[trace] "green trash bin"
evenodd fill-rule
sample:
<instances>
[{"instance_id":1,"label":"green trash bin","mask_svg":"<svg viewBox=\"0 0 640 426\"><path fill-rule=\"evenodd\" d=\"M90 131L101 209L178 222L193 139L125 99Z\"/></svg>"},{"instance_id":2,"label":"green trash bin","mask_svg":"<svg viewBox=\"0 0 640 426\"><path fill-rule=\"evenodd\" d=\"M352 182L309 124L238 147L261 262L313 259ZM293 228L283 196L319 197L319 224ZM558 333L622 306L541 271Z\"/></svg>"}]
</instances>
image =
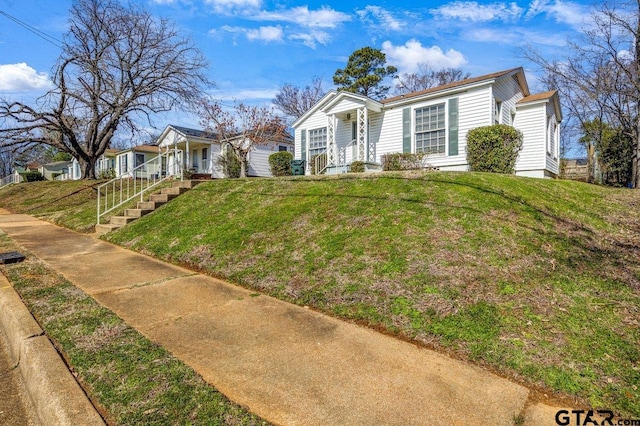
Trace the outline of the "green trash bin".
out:
<instances>
[{"instance_id":1,"label":"green trash bin","mask_svg":"<svg viewBox=\"0 0 640 426\"><path fill-rule=\"evenodd\" d=\"M305 161L303 160L292 160L291 163L292 173L294 176L299 175L304 175L305 173Z\"/></svg>"}]
</instances>

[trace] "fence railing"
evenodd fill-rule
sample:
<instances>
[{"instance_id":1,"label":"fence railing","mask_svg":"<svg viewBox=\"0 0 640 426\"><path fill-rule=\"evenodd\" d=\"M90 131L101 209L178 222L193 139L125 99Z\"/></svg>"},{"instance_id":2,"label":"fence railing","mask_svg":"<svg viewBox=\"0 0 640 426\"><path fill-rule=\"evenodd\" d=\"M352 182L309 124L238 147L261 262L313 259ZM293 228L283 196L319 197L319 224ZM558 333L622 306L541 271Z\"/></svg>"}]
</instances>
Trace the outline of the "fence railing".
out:
<instances>
[{"instance_id":1,"label":"fence railing","mask_svg":"<svg viewBox=\"0 0 640 426\"><path fill-rule=\"evenodd\" d=\"M7 176L0 179L0 188L15 183L17 183L21 182L22 178L18 173L14 173L12 174Z\"/></svg>"},{"instance_id":2,"label":"fence railing","mask_svg":"<svg viewBox=\"0 0 640 426\"><path fill-rule=\"evenodd\" d=\"M176 149L163 153L156 157L113 179L101 185L97 189L97 224L100 224L102 217L135 198L140 196L140 201L143 201L143 197L146 192L169 178L174 176L182 179L183 175L183 167L181 163L182 151Z\"/></svg>"}]
</instances>

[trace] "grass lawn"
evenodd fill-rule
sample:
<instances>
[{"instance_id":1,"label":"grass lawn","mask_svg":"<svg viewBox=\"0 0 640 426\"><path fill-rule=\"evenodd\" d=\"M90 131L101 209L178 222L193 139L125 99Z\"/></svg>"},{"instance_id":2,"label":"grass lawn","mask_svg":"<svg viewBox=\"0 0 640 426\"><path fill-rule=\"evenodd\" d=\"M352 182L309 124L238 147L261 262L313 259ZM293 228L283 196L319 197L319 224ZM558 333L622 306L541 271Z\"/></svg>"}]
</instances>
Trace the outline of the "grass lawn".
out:
<instances>
[{"instance_id":1,"label":"grass lawn","mask_svg":"<svg viewBox=\"0 0 640 426\"><path fill-rule=\"evenodd\" d=\"M637 191L609 189L575 182L531 179L477 173L407 173L310 178L223 180L203 184L154 213L107 237L111 241L300 304L368 325L481 364L527 384L579 397L595 408L612 409L621 414L640 416L640 223Z\"/></svg>"},{"instance_id":2,"label":"grass lawn","mask_svg":"<svg viewBox=\"0 0 640 426\"><path fill-rule=\"evenodd\" d=\"M231 401L217 391L192 370L161 347L153 343L126 324L117 316L35 258L30 255L22 264L0 265L0 271L8 277L46 333L66 359L73 372L98 409L109 424L128 425L266 425L267 423ZM0 252L17 250L26 253L24 249L15 245L5 234L0 233Z\"/></svg>"}]
</instances>

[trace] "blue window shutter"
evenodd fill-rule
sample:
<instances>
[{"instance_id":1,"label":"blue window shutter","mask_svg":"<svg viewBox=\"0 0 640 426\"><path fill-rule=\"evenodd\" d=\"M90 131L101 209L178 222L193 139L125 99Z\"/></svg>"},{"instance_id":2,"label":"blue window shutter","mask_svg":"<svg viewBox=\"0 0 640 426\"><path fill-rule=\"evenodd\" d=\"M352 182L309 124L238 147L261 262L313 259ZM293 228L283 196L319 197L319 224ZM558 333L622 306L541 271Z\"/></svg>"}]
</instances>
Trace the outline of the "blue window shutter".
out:
<instances>
[{"instance_id":1,"label":"blue window shutter","mask_svg":"<svg viewBox=\"0 0 640 426\"><path fill-rule=\"evenodd\" d=\"M449 99L449 156L458 155L458 98Z\"/></svg>"},{"instance_id":2,"label":"blue window shutter","mask_svg":"<svg viewBox=\"0 0 640 426\"><path fill-rule=\"evenodd\" d=\"M403 153L411 153L411 142L412 138L411 123L411 108L404 108L402 112L403 134Z\"/></svg>"},{"instance_id":3,"label":"blue window shutter","mask_svg":"<svg viewBox=\"0 0 640 426\"><path fill-rule=\"evenodd\" d=\"M302 129L301 132L301 160L306 160L306 152L307 154L306 145L306 133L307 133L306 129Z\"/></svg>"}]
</instances>

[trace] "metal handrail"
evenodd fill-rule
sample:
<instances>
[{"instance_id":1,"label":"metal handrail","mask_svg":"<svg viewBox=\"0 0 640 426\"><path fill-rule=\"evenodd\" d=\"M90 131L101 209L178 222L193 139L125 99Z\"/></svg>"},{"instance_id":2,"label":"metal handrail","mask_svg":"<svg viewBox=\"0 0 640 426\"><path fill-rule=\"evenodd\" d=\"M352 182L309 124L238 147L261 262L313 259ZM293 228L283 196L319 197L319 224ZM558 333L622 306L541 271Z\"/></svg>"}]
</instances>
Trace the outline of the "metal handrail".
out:
<instances>
[{"instance_id":1,"label":"metal handrail","mask_svg":"<svg viewBox=\"0 0 640 426\"><path fill-rule=\"evenodd\" d=\"M356 144L357 147L357 139L353 139L353 140L343 147L339 148L338 161L338 167L342 166L343 170L343 173L346 173L347 168L346 153L347 149L355 144ZM354 161L354 158L351 159L352 162L357 160L357 155Z\"/></svg>"},{"instance_id":2,"label":"metal handrail","mask_svg":"<svg viewBox=\"0 0 640 426\"><path fill-rule=\"evenodd\" d=\"M328 160L327 157L327 149L325 149L325 150L315 156L314 161L314 166L315 174L321 174L327 167Z\"/></svg>"},{"instance_id":3,"label":"metal handrail","mask_svg":"<svg viewBox=\"0 0 640 426\"><path fill-rule=\"evenodd\" d=\"M140 201L144 201L143 199L144 193L168 179L177 175L181 180L183 176L183 167L180 160L182 154L181 150L174 149L163 153L152 159L136 167L130 171L97 187L97 224L100 224L101 218L108 213L118 208L138 196L140 196ZM172 164L169 163L169 157L173 153ZM166 159L163 167L163 159Z\"/></svg>"}]
</instances>

